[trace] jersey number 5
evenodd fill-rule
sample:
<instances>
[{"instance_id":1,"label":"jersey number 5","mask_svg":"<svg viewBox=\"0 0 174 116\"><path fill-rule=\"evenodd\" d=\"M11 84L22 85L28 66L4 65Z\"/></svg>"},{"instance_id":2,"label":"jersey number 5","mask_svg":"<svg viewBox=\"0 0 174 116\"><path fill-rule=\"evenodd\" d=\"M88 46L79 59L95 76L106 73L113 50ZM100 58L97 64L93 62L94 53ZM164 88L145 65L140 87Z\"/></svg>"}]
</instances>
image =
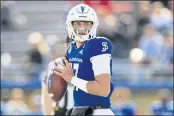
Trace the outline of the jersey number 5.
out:
<instances>
[{"instance_id":1,"label":"jersey number 5","mask_svg":"<svg viewBox=\"0 0 174 116\"><path fill-rule=\"evenodd\" d=\"M71 64L73 71L75 75L76 76L77 76L79 67L79 64L78 63L74 63L72 64ZM76 86L76 91L78 91L78 88Z\"/></svg>"}]
</instances>

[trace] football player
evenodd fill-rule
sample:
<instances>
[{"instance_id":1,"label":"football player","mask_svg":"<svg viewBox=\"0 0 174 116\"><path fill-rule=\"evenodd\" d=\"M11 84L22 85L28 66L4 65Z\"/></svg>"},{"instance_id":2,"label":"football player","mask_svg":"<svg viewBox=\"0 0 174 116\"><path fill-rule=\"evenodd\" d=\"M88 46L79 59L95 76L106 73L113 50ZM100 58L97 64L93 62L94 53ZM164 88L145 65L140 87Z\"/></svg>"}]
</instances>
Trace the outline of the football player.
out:
<instances>
[{"instance_id":1,"label":"football player","mask_svg":"<svg viewBox=\"0 0 174 116\"><path fill-rule=\"evenodd\" d=\"M58 75L68 82L74 85L73 95L74 99L74 106L66 115L114 115L110 108L110 97L114 89L113 85L111 81L112 59L111 55L112 51L112 46L111 42L107 39L103 37L96 37L96 33L98 24L99 24L97 16L95 12L92 8L87 5L83 4L79 4L71 9L68 14L66 21L67 29L69 37L73 39L74 41L70 43L67 49L66 53L66 57L62 57L66 65L59 63L63 68L57 67L55 68L59 71L53 71Z\"/></svg>"},{"instance_id":2,"label":"football player","mask_svg":"<svg viewBox=\"0 0 174 116\"><path fill-rule=\"evenodd\" d=\"M50 97L48 92L47 89L46 85L44 81L42 81L41 96L41 104L44 115L57 115L64 116L67 110L71 108L73 105L71 95L72 97L71 86L68 86L68 88L65 95L64 95L62 99L58 102L53 101L51 97ZM50 70L52 69L47 69Z\"/></svg>"},{"instance_id":3,"label":"football player","mask_svg":"<svg viewBox=\"0 0 174 116\"><path fill-rule=\"evenodd\" d=\"M71 101L70 103L71 99L69 100L69 99L72 95L72 91L71 93L70 89L67 89L66 93L62 99L58 102L57 103L53 101L51 97L50 98L49 94L47 90L46 83L46 77L44 73L43 76L43 81L41 83L42 87L41 88L41 104L44 115L65 115L66 111L66 110L71 108L73 103ZM51 65L56 58L59 57L55 50L56 45L50 46L51 49L50 50L52 60L50 61L46 70L44 71L48 71L55 67L52 67ZM66 45L71 42L71 40L68 36L66 39L65 46L65 48L67 48ZM71 88L69 85L68 88Z\"/></svg>"},{"instance_id":4,"label":"football player","mask_svg":"<svg viewBox=\"0 0 174 116\"><path fill-rule=\"evenodd\" d=\"M53 102L54 103L50 96L49 95L49 94L46 88L46 84L43 82L42 81L41 95L41 105L43 110L43 114L46 115L51 115L52 114L53 115L54 114L54 110L52 106Z\"/></svg>"}]
</instances>

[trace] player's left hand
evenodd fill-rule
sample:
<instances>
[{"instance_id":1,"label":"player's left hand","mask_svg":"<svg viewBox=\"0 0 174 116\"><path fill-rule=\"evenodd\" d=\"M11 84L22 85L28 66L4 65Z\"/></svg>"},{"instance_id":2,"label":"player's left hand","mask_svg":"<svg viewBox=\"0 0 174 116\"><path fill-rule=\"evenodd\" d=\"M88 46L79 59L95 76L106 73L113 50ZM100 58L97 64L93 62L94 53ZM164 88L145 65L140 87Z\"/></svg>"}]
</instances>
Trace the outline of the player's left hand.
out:
<instances>
[{"instance_id":1,"label":"player's left hand","mask_svg":"<svg viewBox=\"0 0 174 116\"><path fill-rule=\"evenodd\" d=\"M65 65L60 63L57 64L62 66L62 68L61 68L58 66L57 66L54 68L58 70L57 72L55 69L54 73L64 78L65 81L70 82L71 82L73 76L74 76L72 68L70 64L66 58L64 56L63 59L65 63Z\"/></svg>"}]
</instances>

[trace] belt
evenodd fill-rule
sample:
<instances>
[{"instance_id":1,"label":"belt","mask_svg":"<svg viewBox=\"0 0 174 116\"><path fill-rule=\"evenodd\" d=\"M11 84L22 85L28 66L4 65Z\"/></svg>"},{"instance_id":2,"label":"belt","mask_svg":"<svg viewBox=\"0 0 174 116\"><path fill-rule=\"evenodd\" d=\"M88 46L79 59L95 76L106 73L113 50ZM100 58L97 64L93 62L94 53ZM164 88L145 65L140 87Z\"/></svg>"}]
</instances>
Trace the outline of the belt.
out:
<instances>
[{"instance_id":1,"label":"belt","mask_svg":"<svg viewBox=\"0 0 174 116\"><path fill-rule=\"evenodd\" d=\"M111 107L99 106L90 106L90 108L97 109L109 109ZM89 106L74 106L74 108L89 108Z\"/></svg>"},{"instance_id":2,"label":"belt","mask_svg":"<svg viewBox=\"0 0 174 116\"><path fill-rule=\"evenodd\" d=\"M110 107L100 106L93 106L90 108L97 109L108 109Z\"/></svg>"}]
</instances>

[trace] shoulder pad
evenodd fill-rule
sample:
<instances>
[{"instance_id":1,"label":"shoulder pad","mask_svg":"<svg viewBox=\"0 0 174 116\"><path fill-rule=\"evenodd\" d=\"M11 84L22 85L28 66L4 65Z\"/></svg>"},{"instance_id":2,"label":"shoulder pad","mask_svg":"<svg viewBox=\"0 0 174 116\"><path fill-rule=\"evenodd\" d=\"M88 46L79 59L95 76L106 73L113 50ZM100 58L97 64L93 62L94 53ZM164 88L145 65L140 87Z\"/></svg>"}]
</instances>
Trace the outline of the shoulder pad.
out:
<instances>
[{"instance_id":1,"label":"shoulder pad","mask_svg":"<svg viewBox=\"0 0 174 116\"><path fill-rule=\"evenodd\" d=\"M89 40L89 42L92 41L109 41L110 43L110 40L105 37L96 37L94 38Z\"/></svg>"},{"instance_id":2,"label":"shoulder pad","mask_svg":"<svg viewBox=\"0 0 174 116\"><path fill-rule=\"evenodd\" d=\"M74 41L72 41L67 48L66 53L66 54L71 52L73 44L76 42Z\"/></svg>"}]
</instances>

